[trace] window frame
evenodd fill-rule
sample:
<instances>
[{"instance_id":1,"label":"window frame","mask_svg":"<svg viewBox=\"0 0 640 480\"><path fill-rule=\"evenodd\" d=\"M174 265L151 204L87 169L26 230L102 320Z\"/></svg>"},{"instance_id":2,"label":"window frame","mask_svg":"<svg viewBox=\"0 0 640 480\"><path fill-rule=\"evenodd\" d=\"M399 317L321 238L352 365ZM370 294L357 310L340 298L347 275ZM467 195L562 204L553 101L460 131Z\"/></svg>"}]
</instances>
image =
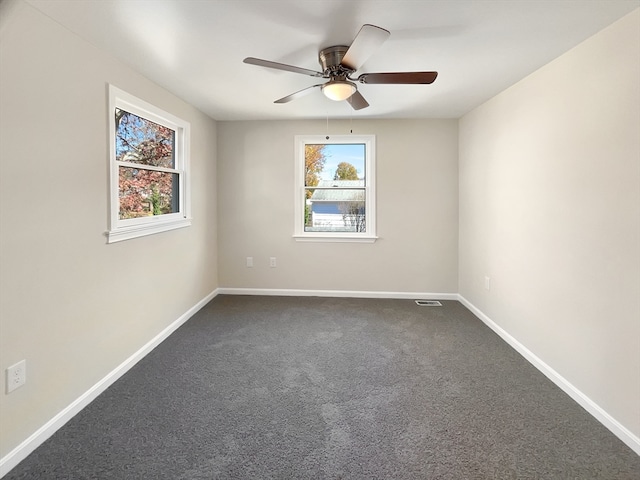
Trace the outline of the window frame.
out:
<instances>
[{"instance_id":1,"label":"window frame","mask_svg":"<svg viewBox=\"0 0 640 480\"><path fill-rule=\"evenodd\" d=\"M109 108L108 106L110 180L109 185L109 228L107 232L107 244L191 226L190 205L190 123L112 85L109 85ZM155 123L169 128L175 132L174 159L174 169L144 166L116 160L116 135L115 114L116 108L120 109ZM178 208L176 212L167 214L125 219L119 219L119 166L178 174Z\"/></svg>"},{"instance_id":2,"label":"window frame","mask_svg":"<svg viewBox=\"0 0 640 480\"><path fill-rule=\"evenodd\" d=\"M375 160L376 156L375 147L375 135L295 135L294 200L294 240L301 242L349 242L372 243L377 240L376 229L376 196L375 189L376 183ZM305 190L309 187L305 185L305 148L306 144L365 144L365 212L366 232L305 232L304 225Z\"/></svg>"}]
</instances>

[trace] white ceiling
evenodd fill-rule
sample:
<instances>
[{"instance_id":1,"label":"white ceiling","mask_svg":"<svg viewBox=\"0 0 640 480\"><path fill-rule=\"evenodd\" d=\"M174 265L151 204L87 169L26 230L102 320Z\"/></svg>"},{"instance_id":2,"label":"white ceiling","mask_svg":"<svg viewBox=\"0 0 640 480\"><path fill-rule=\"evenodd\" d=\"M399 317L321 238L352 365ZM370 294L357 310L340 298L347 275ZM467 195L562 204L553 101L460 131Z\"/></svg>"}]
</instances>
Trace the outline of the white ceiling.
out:
<instances>
[{"instance_id":1,"label":"white ceiling","mask_svg":"<svg viewBox=\"0 0 640 480\"><path fill-rule=\"evenodd\" d=\"M394 118L457 118L534 71L639 6L639 0L206 0L26 0L30 4L91 43L106 51L217 120L238 120L343 117ZM328 46L350 43L365 22L390 30L391 37L356 73L437 70L440 77L431 85L360 85L359 90L372 106L356 112L345 102L332 102L318 91L287 104L273 104L274 100L319 82L313 77L244 64L242 59L251 56L319 71L318 51Z\"/></svg>"}]
</instances>

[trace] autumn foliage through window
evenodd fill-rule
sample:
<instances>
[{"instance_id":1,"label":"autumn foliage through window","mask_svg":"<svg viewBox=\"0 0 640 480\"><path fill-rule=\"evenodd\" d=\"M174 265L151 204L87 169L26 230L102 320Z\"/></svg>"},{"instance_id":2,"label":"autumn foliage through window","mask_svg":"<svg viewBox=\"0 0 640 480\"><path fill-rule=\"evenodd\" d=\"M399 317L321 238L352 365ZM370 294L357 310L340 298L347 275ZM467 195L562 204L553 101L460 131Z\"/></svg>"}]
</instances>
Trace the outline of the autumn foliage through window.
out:
<instances>
[{"instance_id":1,"label":"autumn foliage through window","mask_svg":"<svg viewBox=\"0 0 640 480\"><path fill-rule=\"evenodd\" d=\"M108 244L164 232L190 226L190 123L169 112L119 89L109 84L109 149L110 175Z\"/></svg>"},{"instance_id":2,"label":"autumn foliage through window","mask_svg":"<svg viewBox=\"0 0 640 480\"><path fill-rule=\"evenodd\" d=\"M165 126L156 123L116 107L115 114L116 136L116 160L118 164L119 190L119 219L125 219L167 214L178 211L178 193L179 179L175 167L175 131Z\"/></svg>"},{"instance_id":3,"label":"autumn foliage through window","mask_svg":"<svg viewBox=\"0 0 640 480\"><path fill-rule=\"evenodd\" d=\"M357 143L349 144L335 144L331 143L317 144L304 144L305 190L304 215L304 232L345 232L366 233L366 149L364 144Z\"/></svg>"},{"instance_id":4,"label":"autumn foliage through window","mask_svg":"<svg viewBox=\"0 0 640 480\"><path fill-rule=\"evenodd\" d=\"M352 134L346 135L296 135L295 140L295 168L294 237L296 241L307 242L350 242L373 243L376 239L375 150L375 135Z\"/></svg>"}]
</instances>

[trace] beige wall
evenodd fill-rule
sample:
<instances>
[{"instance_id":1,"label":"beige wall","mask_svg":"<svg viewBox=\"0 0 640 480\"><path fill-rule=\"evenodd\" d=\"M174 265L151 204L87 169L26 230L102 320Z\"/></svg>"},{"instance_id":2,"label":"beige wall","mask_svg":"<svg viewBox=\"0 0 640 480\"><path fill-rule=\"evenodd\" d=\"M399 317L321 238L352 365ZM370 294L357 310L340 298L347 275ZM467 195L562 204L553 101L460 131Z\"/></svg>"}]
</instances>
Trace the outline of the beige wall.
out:
<instances>
[{"instance_id":1,"label":"beige wall","mask_svg":"<svg viewBox=\"0 0 640 480\"><path fill-rule=\"evenodd\" d=\"M640 20L637 11L459 120L358 120L329 123L330 134L375 134L378 148L378 242L371 244L296 243L293 239L293 135L325 133L325 121L215 122L135 72L66 31L21 1L0 3L0 293L0 371L21 359L27 359L28 384L9 395L0 394L0 459L217 287L435 293L460 293L635 434L640 435L640 191L638 32ZM106 245L108 184L107 89L109 82L192 123L193 225L187 229ZM245 268L245 256L254 256L254 269ZM268 257L277 256L278 268L269 269ZM491 291L484 290L484 275L491 276Z\"/></svg>"},{"instance_id":2,"label":"beige wall","mask_svg":"<svg viewBox=\"0 0 640 480\"><path fill-rule=\"evenodd\" d=\"M358 134L375 134L377 150L377 222L379 239L375 244L323 243L300 243L293 240L294 156L294 135L323 134L328 130L325 121L219 122L218 168L219 182L218 238L221 255L219 261L219 278L221 287L399 292L457 293L458 192L457 141L457 122L453 120L356 120L350 121L329 121L329 134L348 134L351 128ZM246 256L254 256L254 268L245 268ZM268 268L271 255L277 257L278 268Z\"/></svg>"},{"instance_id":3,"label":"beige wall","mask_svg":"<svg viewBox=\"0 0 640 480\"><path fill-rule=\"evenodd\" d=\"M0 371L20 360L27 359L27 384L8 395L0 391L0 459L217 287L216 202L216 124L211 119L67 31L21 1L8 6L3 4L0 45L0 132L1 138L0 215ZM187 228L110 245L106 245L108 185L107 84L110 83L191 122L192 203L193 225Z\"/></svg>"},{"instance_id":4,"label":"beige wall","mask_svg":"<svg viewBox=\"0 0 640 480\"><path fill-rule=\"evenodd\" d=\"M460 293L636 436L640 436L640 137L640 13L635 11L460 119ZM491 291L484 290L484 275L491 277Z\"/></svg>"}]
</instances>

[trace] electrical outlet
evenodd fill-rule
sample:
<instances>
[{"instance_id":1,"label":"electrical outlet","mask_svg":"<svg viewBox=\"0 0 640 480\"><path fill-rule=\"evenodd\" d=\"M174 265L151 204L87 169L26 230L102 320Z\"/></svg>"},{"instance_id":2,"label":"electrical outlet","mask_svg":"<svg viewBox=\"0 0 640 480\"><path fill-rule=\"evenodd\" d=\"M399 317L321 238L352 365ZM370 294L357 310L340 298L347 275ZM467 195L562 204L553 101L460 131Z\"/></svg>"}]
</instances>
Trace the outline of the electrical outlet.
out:
<instances>
[{"instance_id":1,"label":"electrical outlet","mask_svg":"<svg viewBox=\"0 0 640 480\"><path fill-rule=\"evenodd\" d=\"M6 393L10 393L26 383L26 360L23 360L7 368L6 373Z\"/></svg>"},{"instance_id":2,"label":"electrical outlet","mask_svg":"<svg viewBox=\"0 0 640 480\"><path fill-rule=\"evenodd\" d=\"M270 266L271 268L275 268L277 265L276 257L270 257Z\"/></svg>"},{"instance_id":3,"label":"electrical outlet","mask_svg":"<svg viewBox=\"0 0 640 480\"><path fill-rule=\"evenodd\" d=\"M246 257L246 267L250 268L253 267L253 257Z\"/></svg>"}]
</instances>

